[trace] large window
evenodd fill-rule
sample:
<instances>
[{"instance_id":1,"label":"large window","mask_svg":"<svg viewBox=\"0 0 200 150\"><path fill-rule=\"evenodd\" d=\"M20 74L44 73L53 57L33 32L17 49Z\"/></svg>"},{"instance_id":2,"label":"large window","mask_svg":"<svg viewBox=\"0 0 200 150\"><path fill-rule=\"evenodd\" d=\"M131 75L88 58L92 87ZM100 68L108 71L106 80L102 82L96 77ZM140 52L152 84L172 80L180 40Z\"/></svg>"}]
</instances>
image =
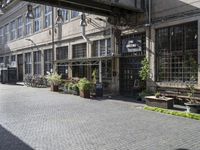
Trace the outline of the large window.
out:
<instances>
[{"instance_id":1,"label":"large window","mask_svg":"<svg viewBox=\"0 0 200 150\"><path fill-rule=\"evenodd\" d=\"M25 74L31 74L32 72L32 60L31 53L26 53L25 56Z\"/></svg>"},{"instance_id":2,"label":"large window","mask_svg":"<svg viewBox=\"0 0 200 150\"><path fill-rule=\"evenodd\" d=\"M32 20L31 19L26 17L25 24L25 34L28 35L32 33Z\"/></svg>"},{"instance_id":3,"label":"large window","mask_svg":"<svg viewBox=\"0 0 200 150\"><path fill-rule=\"evenodd\" d=\"M63 60L68 58L68 46L64 46L66 47L58 47L56 50L56 59L59 60Z\"/></svg>"},{"instance_id":4,"label":"large window","mask_svg":"<svg viewBox=\"0 0 200 150\"><path fill-rule=\"evenodd\" d=\"M86 43L81 44L73 45L73 58L81 58L86 57Z\"/></svg>"},{"instance_id":5,"label":"large window","mask_svg":"<svg viewBox=\"0 0 200 150\"><path fill-rule=\"evenodd\" d=\"M3 37L4 39L3 32L3 28L0 28L0 44L3 44Z\"/></svg>"},{"instance_id":6,"label":"large window","mask_svg":"<svg viewBox=\"0 0 200 150\"><path fill-rule=\"evenodd\" d=\"M34 74L39 75L41 75L41 51L38 51L34 52Z\"/></svg>"},{"instance_id":7,"label":"large window","mask_svg":"<svg viewBox=\"0 0 200 150\"><path fill-rule=\"evenodd\" d=\"M62 10L62 14L64 21L68 21L69 19L69 10L63 9Z\"/></svg>"},{"instance_id":8,"label":"large window","mask_svg":"<svg viewBox=\"0 0 200 150\"><path fill-rule=\"evenodd\" d=\"M10 40L14 40L16 36L16 24L15 20L11 22L10 25Z\"/></svg>"},{"instance_id":9,"label":"large window","mask_svg":"<svg viewBox=\"0 0 200 150\"><path fill-rule=\"evenodd\" d=\"M79 16L80 12L72 10L71 13L71 18L75 18L75 17Z\"/></svg>"},{"instance_id":10,"label":"large window","mask_svg":"<svg viewBox=\"0 0 200 150\"><path fill-rule=\"evenodd\" d=\"M94 41L93 46L92 55L93 57L102 56L107 56L111 55L111 42L110 37L109 39L105 39L96 41Z\"/></svg>"},{"instance_id":11,"label":"large window","mask_svg":"<svg viewBox=\"0 0 200 150\"><path fill-rule=\"evenodd\" d=\"M4 63L4 57L0 57L0 64L3 63Z\"/></svg>"},{"instance_id":12,"label":"large window","mask_svg":"<svg viewBox=\"0 0 200 150\"><path fill-rule=\"evenodd\" d=\"M53 66L52 65L52 49L47 49L49 50L45 50L44 53L44 74L47 74L47 72L50 72Z\"/></svg>"},{"instance_id":13,"label":"large window","mask_svg":"<svg viewBox=\"0 0 200 150\"><path fill-rule=\"evenodd\" d=\"M198 63L197 32L197 22L190 22L190 23L174 26L158 29L156 32L156 40L157 70L157 81L167 81L182 82L189 81L192 77L196 79L197 81Z\"/></svg>"},{"instance_id":14,"label":"large window","mask_svg":"<svg viewBox=\"0 0 200 150\"><path fill-rule=\"evenodd\" d=\"M5 24L4 31L4 41L6 44L9 40L9 24L7 24L6 26Z\"/></svg>"},{"instance_id":15,"label":"large window","mask_svg":"<svg viewBox=\"0 0 200 150\"><path fill-rule=\"evenodd\" d=\"M34 27L34 32L40 31L41 27L41 9L38 5L38 7L36 7L34 13L35 13L34 16L35 14Z\"/></svg>"},{"instance_id":16,"label":"large window","mask_svg":"<svg viewBox=\"0 0 200 150\"><path fill-rule=\"evenodd\" d=\"M45 28L51 26L52 22L52 7L50 6L45 6L45 23L44 24Z\"/></svg>"},{"instance_id":17,"label":"large window","mask_svg":"<svg viewBox=\"0 0 200 150\"><path fill-rule=\"evenodd\" d=\"M18 18L17 21L17 37L19 38L23 36L23 17L22 16Z\"/></svg>"}]
</instances>

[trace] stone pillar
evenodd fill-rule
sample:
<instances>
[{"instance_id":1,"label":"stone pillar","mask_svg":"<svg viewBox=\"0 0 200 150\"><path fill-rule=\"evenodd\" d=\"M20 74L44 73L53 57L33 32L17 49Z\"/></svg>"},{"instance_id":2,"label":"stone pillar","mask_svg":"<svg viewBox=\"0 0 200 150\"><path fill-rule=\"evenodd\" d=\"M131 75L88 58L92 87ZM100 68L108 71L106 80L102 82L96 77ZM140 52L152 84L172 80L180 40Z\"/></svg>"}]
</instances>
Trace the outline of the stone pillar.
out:
<instances>
[{"instance_id":1,"label":"stone pillar","mask_svg":"<svg viewBox=\"0 0 200 150\"><path fill-rule=\"evenodd\" d=\"M32 65L31 70L31 74L34 75L34 53L35 52L31 51L31 63Z\"/></svg>"},{"instance_id":2,"label":"stone pillar","mask_svg":"<svg viewBox=\"0 0 200 150\"><path fill-rule=\"evenodd\" d=\"M44 75L44 50L41 50L41 75Z\"/></svg>"},{"instance_id":3,"label":"stone pillar","mask_svg":"<svg viewBox=\"0 0 200 150\"><path fill-rule=\"evenodd\" d=\"M147 89L152 90L150 91L154 91L155 90L156 74L156 66L155 62L156 58L155 53L155 29L151 27L150 29L148 28L147 27L146 34L146 56L149 61L150 65L150 78L147 82Z\"/></svg>"},{"instance_id":4,"label":"stone pillar","mask_svg":"<svg viewBox=\"0 0 200 150\"><path fill-rule=\"evenodd\" d=\"M198 44L198 87L200 87L200 44ZM200 20L198 20L198 43L200 43Z\"/></svg>"}]
</instances>

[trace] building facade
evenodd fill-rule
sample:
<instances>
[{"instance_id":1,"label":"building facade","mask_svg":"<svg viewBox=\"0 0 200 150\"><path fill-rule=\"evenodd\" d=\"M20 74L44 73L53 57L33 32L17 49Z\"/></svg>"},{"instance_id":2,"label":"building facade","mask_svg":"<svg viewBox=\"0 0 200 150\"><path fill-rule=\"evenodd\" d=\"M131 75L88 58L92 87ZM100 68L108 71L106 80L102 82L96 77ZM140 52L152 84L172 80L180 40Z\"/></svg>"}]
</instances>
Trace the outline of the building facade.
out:
<instances>
[{"instance_id":1,"label":"building facade","mask_svg":"<svg viewBox=\"0 0 200 150\"><path fill-rule=\"evenodd\" d=\"M86 14L87 22L86 32L87 40L82 34L80 24L80 13L72 10L62 10L64 21L62 25L56 24L57 8L41 5L37 4L33 4L33 9L35 18L33 20L26 18L27 6L28 2L14 2L8 5L5 14L0 17L0 42L1 46L0 55L0 63L5 66L10 65L15 65L18 69L18 80L23 80L25 74L29 74L44 75L52 69L63 75L63 78L78 77L86 77L90 80L93 70L97 70L99 81L104 83L104 87L112 93L126 95L133 95L139 91L140 84L139 71L141 67L141 60L146 56L150 63L150 78L147 84L148 88L154 90L157 86L170 87L185 87L186 83L193 78L196 83L196 87L200 88L200 73L199 69L200 55L199 56L200 47L198 43L200 42L200 16L199 11L200 2L193 0L170 0L166 1L160 0L149 0L149 5L141 20L136 24L122 29L120 33L116 35L116 28L108 24L105 17L90 14ZM55 21L52 27L52 15Z\"/></svg>"}]
</instances>

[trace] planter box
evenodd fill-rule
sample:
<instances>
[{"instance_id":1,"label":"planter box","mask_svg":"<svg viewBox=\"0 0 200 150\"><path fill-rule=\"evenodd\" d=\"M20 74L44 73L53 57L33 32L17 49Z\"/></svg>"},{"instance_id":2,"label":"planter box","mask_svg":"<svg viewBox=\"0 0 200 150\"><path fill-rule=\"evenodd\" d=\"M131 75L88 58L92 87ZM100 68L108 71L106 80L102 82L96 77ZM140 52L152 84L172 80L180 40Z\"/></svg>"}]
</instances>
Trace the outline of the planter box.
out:
<instances>
[{"instance_id":1,"label":"planter box","mask_svg":"<svg viewBox=\"0 0 200 150\"><path fill-rule=\"evenodd\" d=\"M90 91L80 91L80 97L86 98L90 98Z\"/></svg>"},{"instance_id":2,"label":"planter box","mask_svg":"<svg viewBox=\"0 0 200 150\"><path fill-rule=\"evenodd\" d=\"M200 109L200 104L195 104L185 103L186 108L188 113L199 113Z\"/></svg>"},{"instance_id":3,"label":"planter box","mask_svg":"<svg viewBox=\"0 0 200 150\"><path fill-rule=\"evenodd\" d=\"M57 85L51 85L51 91L56 92L60 91L59 90L59 86Z\"/></svg>"},{"instance_id":4,"label":"planter box","mask_svg":"<svg viewBox=\"0 0 200 150\"><path fill-rule=\"evenodd\" d=\"M154 96L147 96L145 97L146 103L149 107L150 106L154 107L158 107L166 109L172 109L173 107L173 102L174 104L173 99L173 98L164 97L166 98L161 97L157 98Z\"/></svg>"}]
</instances>

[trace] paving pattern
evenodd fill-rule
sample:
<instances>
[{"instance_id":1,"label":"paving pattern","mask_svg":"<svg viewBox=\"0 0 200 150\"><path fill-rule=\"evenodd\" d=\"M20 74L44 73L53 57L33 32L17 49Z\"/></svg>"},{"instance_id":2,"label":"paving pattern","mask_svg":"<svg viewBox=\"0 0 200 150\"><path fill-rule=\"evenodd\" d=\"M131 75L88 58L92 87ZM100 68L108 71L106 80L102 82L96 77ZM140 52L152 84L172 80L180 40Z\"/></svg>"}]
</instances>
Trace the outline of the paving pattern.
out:
<instances>
[{"instance_id":1,"label":"paving pattern","mask_svg":"<svg viewBox=\"0 0 200 150\"><path fill-rule=\"evenodd\" d=\"M200 121L157 113L155 112L147 111L142 109L142 105L134 103L105 99L107 100L100 100L102 101L83 99L77 96L63 94L51 92L47 89L42 89L11 85L6 85L0 84L0 150L73 150L200 150Z\"/></svg>"}]
</instances>

